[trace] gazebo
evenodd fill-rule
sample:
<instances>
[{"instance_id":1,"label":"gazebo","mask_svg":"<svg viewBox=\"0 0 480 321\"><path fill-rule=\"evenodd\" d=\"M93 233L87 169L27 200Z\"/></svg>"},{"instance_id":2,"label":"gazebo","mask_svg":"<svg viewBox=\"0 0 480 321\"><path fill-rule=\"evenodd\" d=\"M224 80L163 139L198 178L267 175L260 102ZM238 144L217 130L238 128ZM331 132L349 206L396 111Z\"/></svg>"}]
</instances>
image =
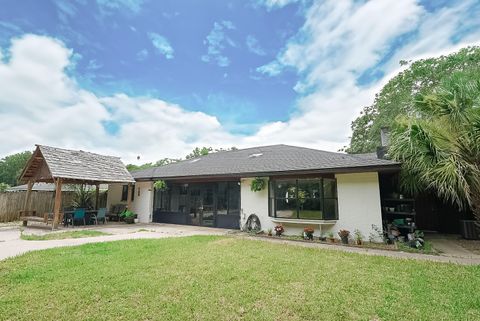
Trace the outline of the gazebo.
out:
<instances>
[{"instance_id":1,"label":"gazebo","mask_svg":"<svg viewBox=\"0 0 480 321\"><path fill-rule=\"evenodd\" d=\"M82 151L64 149L41 145L36 145L36 148L20 176L20 182L27 184L27 191L24 204L24 211L28 213L32 187L34 183L38 182L55 183L55 194L53 228L58 227L60 217L62 196L62 184L87 184L96 186L96 208L98 208L99 185L113 183L128 183L128 208L130 208L131 202L132 185L135 181L122 162L119 157L108 156Z\"/></svg>"}]
</instances>

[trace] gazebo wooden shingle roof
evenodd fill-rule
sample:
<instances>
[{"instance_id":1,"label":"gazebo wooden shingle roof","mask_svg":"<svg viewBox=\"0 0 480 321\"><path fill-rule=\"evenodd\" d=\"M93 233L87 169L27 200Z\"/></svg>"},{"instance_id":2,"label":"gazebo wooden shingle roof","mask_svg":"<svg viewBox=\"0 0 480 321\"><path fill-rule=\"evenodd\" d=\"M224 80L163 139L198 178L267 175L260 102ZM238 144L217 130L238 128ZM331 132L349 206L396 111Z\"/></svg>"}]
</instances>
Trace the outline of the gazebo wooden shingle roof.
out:
<instances>
[{"instance_id":1,"label":"gazebo wooden shingle roof","mask_svg":"<svg viewBox=\"0 0 480 321\"><path fill-rule=\"evenodd\" d=\"M135 182L133 178L127 170L125 166L118 157L108 156L82 151L70 150L41 145L37 145L36 149L20 177L21 182L26 183L32 180L36 182L54 182L56 178L61 178L64 183L91 183L95 184L102 183L131 183Z\"/></svg>"},{"instance_id":2,"label":"gazebo wooden shingle roof","mask_svg":"<svg viewBox=\"0 0 480 321\"><path fill-rule=\"evenodd\" d=\"M98 203L98 188L99 184L112 183L125 183L129 184L129 195L131 195L131 186L135 181L124 165L118 157L102 155L88 152L64 149L41 145L36 145L36 149L29 160L20 177L20 181L28 184L28 186L24 209L28 212L31 190L34 183L38 182L55 183L54 227L58 225L60 215L62 184L89 184L97 186L97 205Z\"/></svg>"}]
</instances>

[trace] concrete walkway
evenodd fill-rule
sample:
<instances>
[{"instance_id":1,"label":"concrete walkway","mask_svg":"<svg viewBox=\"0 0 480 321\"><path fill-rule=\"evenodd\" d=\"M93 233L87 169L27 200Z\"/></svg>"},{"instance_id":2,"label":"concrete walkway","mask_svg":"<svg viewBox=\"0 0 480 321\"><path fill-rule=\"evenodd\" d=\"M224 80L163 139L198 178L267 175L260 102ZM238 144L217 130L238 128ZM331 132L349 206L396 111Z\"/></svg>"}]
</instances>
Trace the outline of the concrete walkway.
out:
<instances>
[{"instance_id":1,"label":"concrete walkway","mask_svg":"<svg viewBox=\"0 0 480 321\"><path fill-rule=\"evenodd\" d=\"M74 246L89 243L134 239L147 239L201 235L230 235L241 238L287 245L332 250L336 250L367 255L373 255L404 259L411 259L468 265L480 265L480 256L472 253L454 242L447 237L438 236L429 238L435 248L443 252L439 255L432 255L376 249L352 247L330 244L292 241L278 238L256 237L237 231L202 227L151 223L153 224L137 224L131 225L111 223L105 226L101 225L83 228L67 228L60 231L85 230L92 230L101 231L112 235L85 238L41 241L29 241L20 239L20 228L15 225L0 227L0 260L20 255L29 251L68 246ZM52 233L51 229L40 224L29 227L24 230L24 234L45 234Z\"/></svg>"},{"instance_id":2,"label":"concrete walkway","mask_svg":"<svg viewBox=\"0 0 480 321\"><path fill-rule=\"evenodd\" d=\"M33 241L20 239L20 227L14 226L0 228L0 260L19 255L31 251L59 247L80 245L90 243L114 241L132 239L150 239L172 237L177 237L199 235L225 235L229 233L229 230L191 226L187 226L163 224L135 224L131 225L121 224L109 224L105 226L100 225L86 228L73 228L62 229L56 232L63 232L75 230L93 230L108 233L112 235L72 239L53 240ZM26 228L23 233L26 234L35 234L39 235L52 233L51 228L47 228L40 224Z\"/></svg>"}]
</instances>

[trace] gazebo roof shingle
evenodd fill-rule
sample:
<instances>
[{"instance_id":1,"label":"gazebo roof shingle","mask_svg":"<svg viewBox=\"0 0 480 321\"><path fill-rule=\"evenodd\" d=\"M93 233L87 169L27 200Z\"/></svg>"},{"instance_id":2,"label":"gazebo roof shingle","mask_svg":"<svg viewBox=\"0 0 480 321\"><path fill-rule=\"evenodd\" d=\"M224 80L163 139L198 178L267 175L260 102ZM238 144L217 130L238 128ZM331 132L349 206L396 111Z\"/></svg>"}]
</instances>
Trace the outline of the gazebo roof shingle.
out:
<instances>
[{"instance_id":1,"label":"gazebo roof shingle","mask_svg":"<svg viewBox=\"0 0 480 321\"><path fill-rule=\"evenodd\" d=\"M108 156L82 151L64 149L41 145L37 145L37 148L27 166L24 170L21 177L21 181L27 181L31 179L48 182L56 178L61 178L66 181L76 181L106 183L133 183L134 179L121 161L119 157Z\"/></svg>"}]
</instances>

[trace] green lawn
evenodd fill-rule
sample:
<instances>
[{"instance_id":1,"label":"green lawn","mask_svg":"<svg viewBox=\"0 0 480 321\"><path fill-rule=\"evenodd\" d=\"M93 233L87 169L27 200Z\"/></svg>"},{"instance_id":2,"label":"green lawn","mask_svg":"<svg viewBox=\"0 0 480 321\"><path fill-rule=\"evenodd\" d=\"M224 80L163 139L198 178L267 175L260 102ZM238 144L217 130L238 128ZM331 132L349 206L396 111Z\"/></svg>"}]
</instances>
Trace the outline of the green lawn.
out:
<instances>
[{"instance_id":1,"label":"green lawn","mask_svg":"<svg viewBox=\"0 0 480 321\"><path fill-rule=\"evenodd\" d=\"M26 240L50 240L65 239L76 238L93 237L105 235L109 235L111 234L99 231L91 230L79 230L75 231L72 231L55 233L51 233L43 235L27 234L21 234L21 239Z\"/></svg>"},{"instance_id":2,"label":"green lawn","mask_svg":"<svg viewBox=\"0 0 480 321\"><path fill-rule=\"evenodd\" d=\"M480 320L480 266L463 266L417 261L409 261L285 245L237 238L199 236L195 237L154 240L137 240L92 244L29 253L0 263L0 320Z\"/></svg>"}]
</instances>

